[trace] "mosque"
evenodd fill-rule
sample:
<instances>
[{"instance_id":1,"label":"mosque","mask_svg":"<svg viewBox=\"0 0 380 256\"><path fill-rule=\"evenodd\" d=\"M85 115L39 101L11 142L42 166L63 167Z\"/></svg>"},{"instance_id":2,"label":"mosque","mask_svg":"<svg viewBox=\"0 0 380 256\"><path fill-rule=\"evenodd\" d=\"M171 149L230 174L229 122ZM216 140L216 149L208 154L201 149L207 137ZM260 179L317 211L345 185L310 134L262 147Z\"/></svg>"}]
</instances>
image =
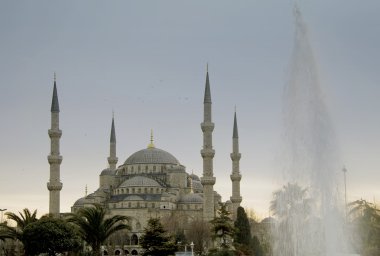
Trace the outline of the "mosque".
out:
<instances>
[{"instance_id":1,"label":"mosque","mask_svg":"<svg viewBox=\"0 0 380 256\"><path fill-rule=\"evenodd\" d=\"M108 211L110 215L125 215L131 218L130 224L132 228L129 239L128 254L137 255L140 250L138 243L149 218L169 216L175 213L185 217L188 221L199 218L208 221L212 220L215 216L221 197L213 188L216 181L213 172L213 159L215 152L212 145L212 134L214 127L212 120L212 105L209 75L207 70L204 97L204 119L200 126L203 133L203 147L200 154L203 159L203 177L186 172L186 168L171 153L155 147L152 133L150 143L147 147L132 154L121 165L117 166L118 160L116 153L116 135L114 118L112 118L110 137L110 151L108 159L109 168L102 170L99 176L99 189L79 199L73 205L70 211L75 212L84 207L88 207L96 203L103 205ZM59 128L59 107L56 80L54 78L54 85L51 109L51 127L49 134L51 141L51 152L48 158L50 166L50 179L47 185L50 194L49 199L49 212L54 215L60 215L60 191L62 187L60 180L60 166L62 159L59 150L59 143L62 132ZM240 186L241 176L239 168L240 159L237 121L235 112L233 125L232 148L231 158L232 162L232 169L230 177L232 182L232 193L230 200L226 202L234 218L242 200L240 193Z\"/></svg>"}]
</instances>

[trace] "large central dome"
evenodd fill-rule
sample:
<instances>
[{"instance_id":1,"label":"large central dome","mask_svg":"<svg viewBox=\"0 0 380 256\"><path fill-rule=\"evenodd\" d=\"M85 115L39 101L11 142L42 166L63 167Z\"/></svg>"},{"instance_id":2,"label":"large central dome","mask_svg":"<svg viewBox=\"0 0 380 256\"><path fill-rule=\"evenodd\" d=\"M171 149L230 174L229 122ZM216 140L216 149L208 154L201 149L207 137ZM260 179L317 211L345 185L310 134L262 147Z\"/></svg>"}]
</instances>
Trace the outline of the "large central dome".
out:
<instances>
[{"instance_id":1,"label":"large central dome","mask_svg":"<svg viewBox=\"0 0 380 256\"><path fill-rule=\"evenodd\" d=\"M178 160L171 154L163 150L157 148L152 147L138 151L133 154L126 160L124 164L128 165L135 164L173 164L178 165L180 164Z\"/></svg>"}]
</instances>

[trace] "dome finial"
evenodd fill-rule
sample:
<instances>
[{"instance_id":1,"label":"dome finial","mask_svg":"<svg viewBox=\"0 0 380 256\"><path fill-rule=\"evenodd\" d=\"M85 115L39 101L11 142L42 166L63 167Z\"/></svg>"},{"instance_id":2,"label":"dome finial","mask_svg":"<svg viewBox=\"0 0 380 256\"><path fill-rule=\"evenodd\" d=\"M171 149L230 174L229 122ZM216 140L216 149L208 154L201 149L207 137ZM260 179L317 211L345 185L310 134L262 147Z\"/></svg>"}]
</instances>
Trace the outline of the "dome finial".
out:
<instances>
[{"instance_id":1,"label":"dome finial","mask_svg":"<svg viewBox=\"0 0 380 256\"><path fill-rule=\"evenodd\" d=\"M155 146L153 142L154 142L153 135L153 129L151 129L150 141L150 145L149 143L148 148L155 148Z\"/></svg>"}]
</instances>

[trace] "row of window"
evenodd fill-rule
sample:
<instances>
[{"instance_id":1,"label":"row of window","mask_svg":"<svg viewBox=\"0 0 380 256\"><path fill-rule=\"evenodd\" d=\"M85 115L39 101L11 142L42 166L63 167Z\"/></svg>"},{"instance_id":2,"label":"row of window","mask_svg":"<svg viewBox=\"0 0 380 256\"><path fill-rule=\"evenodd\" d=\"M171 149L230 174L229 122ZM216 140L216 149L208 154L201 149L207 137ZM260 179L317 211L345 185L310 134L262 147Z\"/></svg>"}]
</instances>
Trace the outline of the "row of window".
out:
<instances>
[{"instance_id":1,"label":"row of window","mask_svg":"<svg viewBox=\"0 0 380 256\"><path fill-rule=\"evenodd\" d=\"M115 189L115 194L161 194L165 191L164 190L163 188L144 187L146 188L121 188Z\"/></svg>"},{"instance_id":2,"label":"row of window","mask_svg":"<svg viewBox=\"0 0 380 256\"><path fill-rule=\"evenodd\" d=\"M124 202L123 203L115 204L114 203L113 208L156 208L156 203L135 202L127 202L129 203ZM194 204L188 204L184 205L178 205L178 209L187 210L197 210L202 209L202 205ZM166 208L166 206L163 206L163 208Z\"/></svg>"}]
</instances>

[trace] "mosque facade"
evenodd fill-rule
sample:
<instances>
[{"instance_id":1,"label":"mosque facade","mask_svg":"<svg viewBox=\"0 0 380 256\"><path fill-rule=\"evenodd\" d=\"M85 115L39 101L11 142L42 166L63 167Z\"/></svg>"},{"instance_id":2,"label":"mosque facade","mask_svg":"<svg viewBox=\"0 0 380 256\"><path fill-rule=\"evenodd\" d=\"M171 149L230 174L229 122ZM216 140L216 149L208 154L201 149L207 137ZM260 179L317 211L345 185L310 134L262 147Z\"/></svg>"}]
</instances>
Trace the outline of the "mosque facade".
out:
<instances>
[{"instance_id":1,"label":"mosque facade","mask_svg":"<svg viewBox=\"0 0 380 256\"><path fill-rule=\"evenodd\" d=\"M203 146L201 150L201 156L203 160L203 173L202 177L187 172L185 166L180 163L175 156L168 152L155 146L152 134L149 146L130 155L121 165L117 166L118 160L116 152L116 135L114 118L112 118L110 137L110 147L108 161L109 167L101 171L99 178L99 186L97 190L77 200L70 209L74 213L84 207L90 207L95 203L103 205L108 211L109 215L122 215L130 217L131 230L126 252L137 255L140 251L139 240L149 219L153 217L163 217L175 214L182 216L185 220L200 219L209 221L215 217L221 197L213 188L216 181L213 172L213 159L215 152L212 145L212 134L214 127L212 120L212 107L209 75L207 71L206 78L204 100L204 119L201 125L203 136ZM51 110L52 116L52 127L49 133L51 140L51 153L48 158L50 165L50 177L48 188L50 192L49 208L51 214L59 214L59 194L63 184L59 181L60 173L60 164L63 158L59 153L59 142L62 132L59 128L59 109L57 89L55 80ZM232 182L232 194L227 203L234 218L242 199L240 192L240 184L241 176L239 168L240 154L239 150L237 121L235 112L233 126L232 151L231 155L232 169L230 177Z\"/></svg>"}]
</instances>

